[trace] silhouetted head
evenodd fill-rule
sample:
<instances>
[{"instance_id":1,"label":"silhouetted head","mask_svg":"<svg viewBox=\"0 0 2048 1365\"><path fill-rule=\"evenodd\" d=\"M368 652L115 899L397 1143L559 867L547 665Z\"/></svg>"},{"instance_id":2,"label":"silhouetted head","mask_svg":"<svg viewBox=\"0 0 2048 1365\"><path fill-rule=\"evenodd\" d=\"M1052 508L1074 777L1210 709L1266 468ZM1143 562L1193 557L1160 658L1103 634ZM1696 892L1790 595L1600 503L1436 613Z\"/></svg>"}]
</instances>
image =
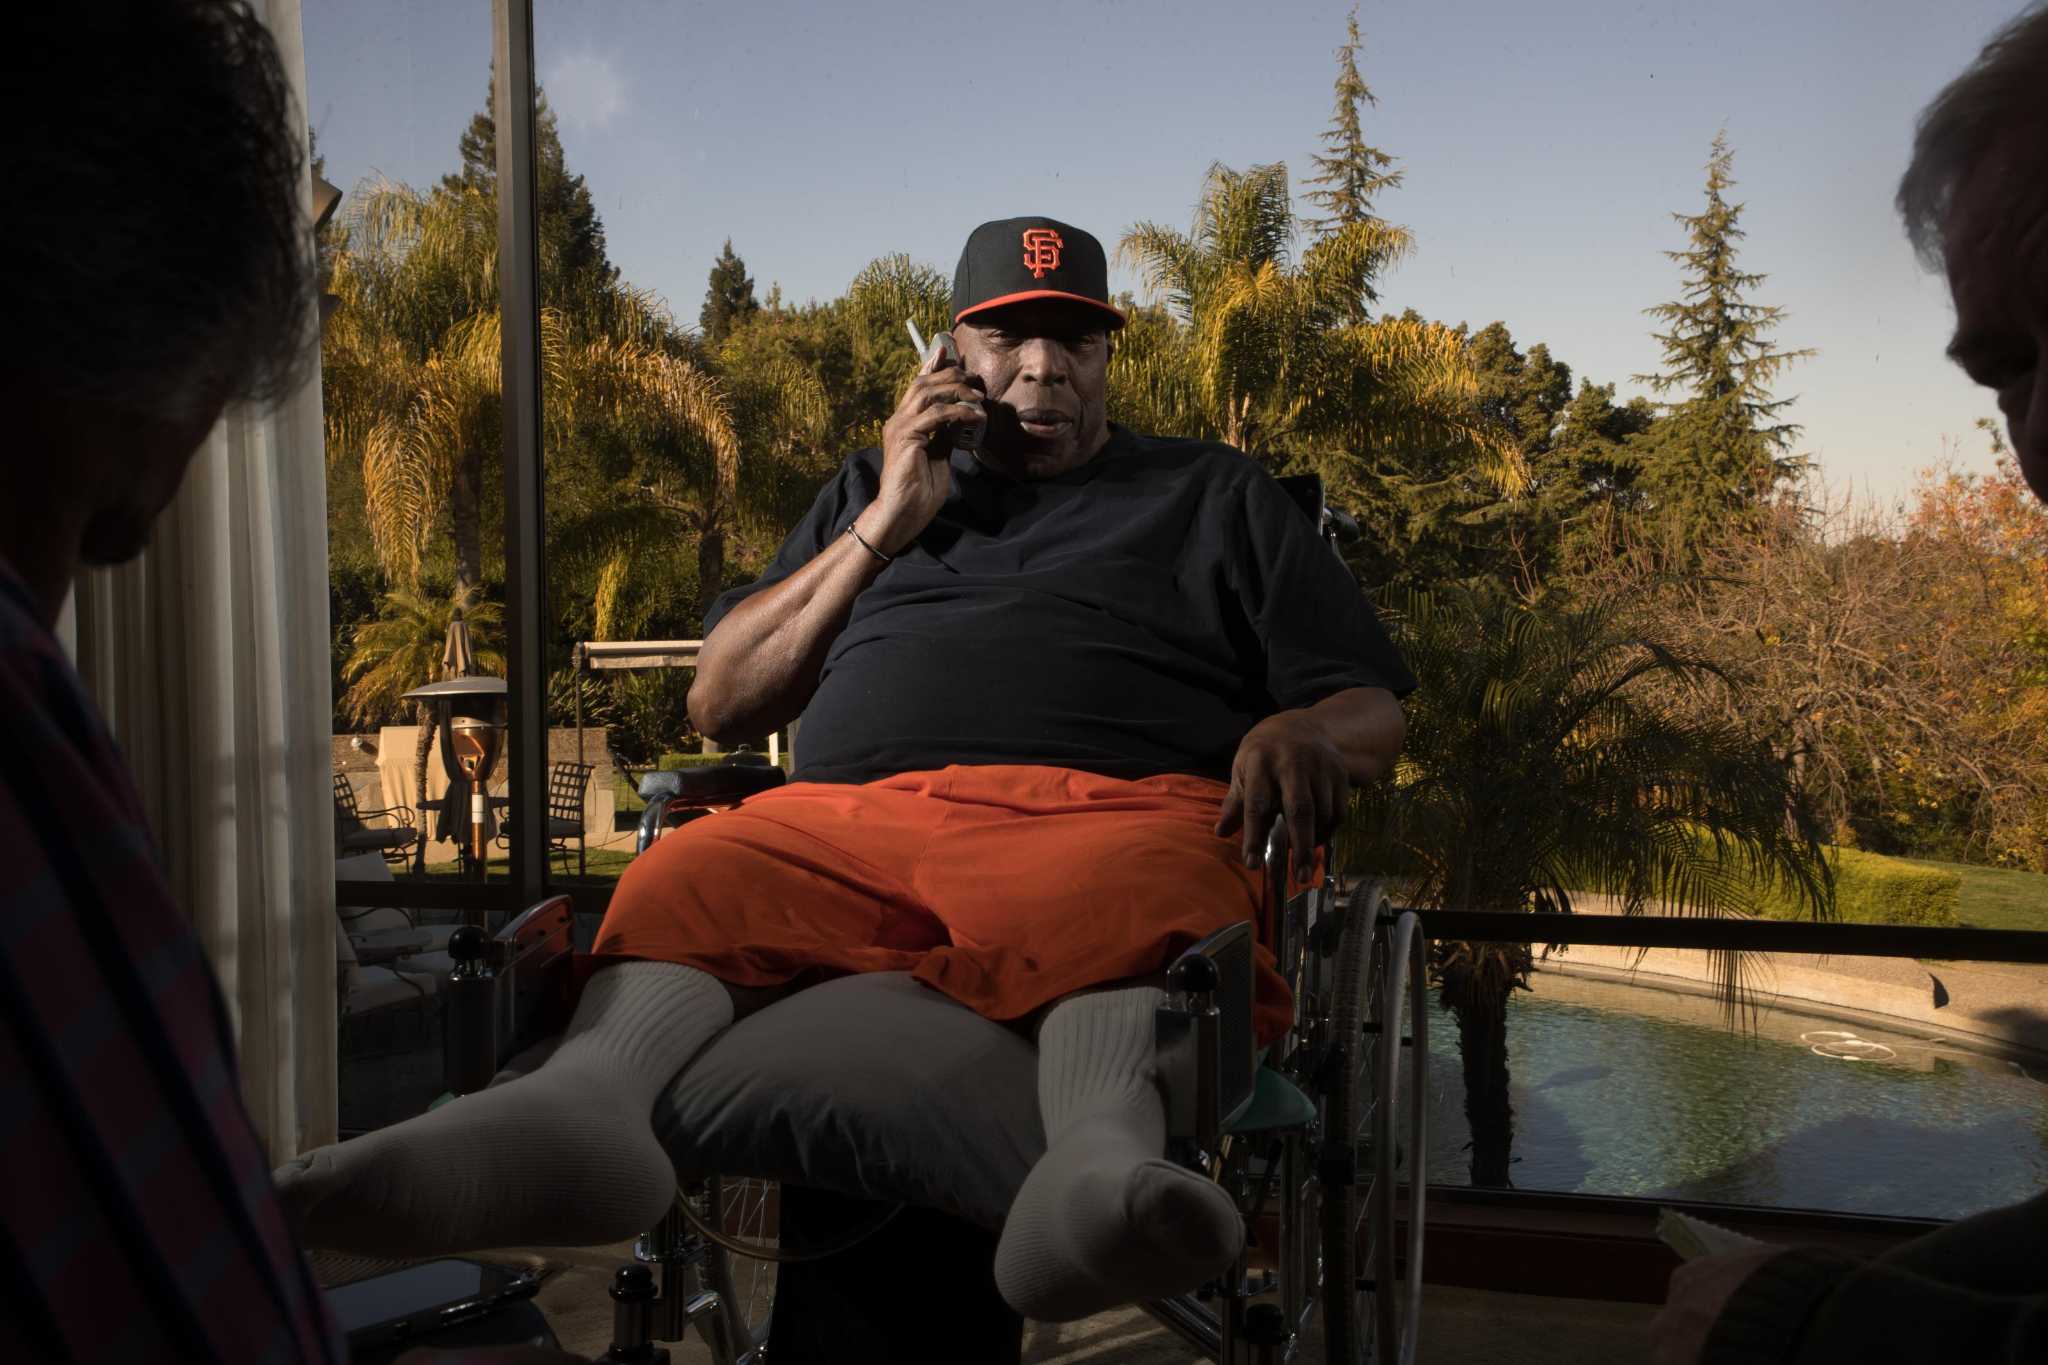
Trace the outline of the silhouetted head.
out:
<instances>
[{"instance_id":1,"label":"silhouetted head","mask_svg":"<svg viewBox=\"0 0 2048 1365\"><path fill-rule=\"evenodd\" d=\"M1920 116L1910 165L1900 184L1896 203L1923 262L1948 274L1958 322L1948 351L1975 381L1995 391L2022 471L2037 496L2048 502L2048 332L2048 7L2036 4L1996 35L1969 68L1946 87Z\"/></svg>"},{"instance_id":2,"label":"silhouetted head","mask_svg":"<svg viewBox=\"0 0 2048 1365\"><path fill-rule=\"evenodd\" d=\"M0 554L18 563L49 559L54 539L73 539L70 562L109 563L135 554L226 403L282 397L303 377L312 349L312 250L305 205L304 128L273 40L242 0L103 0L91 5L27 5L14 10L0 60L0 181L9 193L0 225L0 388L11 435L0 477Z\"/></svg>"}]
</instances>

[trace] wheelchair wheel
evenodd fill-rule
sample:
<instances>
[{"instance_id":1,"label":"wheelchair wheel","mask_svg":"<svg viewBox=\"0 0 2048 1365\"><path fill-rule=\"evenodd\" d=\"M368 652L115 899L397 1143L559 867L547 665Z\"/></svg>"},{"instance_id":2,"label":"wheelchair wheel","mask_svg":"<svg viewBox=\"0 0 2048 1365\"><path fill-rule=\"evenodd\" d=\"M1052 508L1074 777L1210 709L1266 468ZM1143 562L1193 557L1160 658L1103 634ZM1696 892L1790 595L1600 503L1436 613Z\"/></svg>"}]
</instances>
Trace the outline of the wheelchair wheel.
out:
<instances>
[{"instance_id":1,"label":"wheelchair wheel","mask_svg":"<svg viewBox=\"0 0 2048 1365\"><path fill-rule=\"evenodd\" d=\"M1329 1006L1331 1059L1324 1117L1323 1186L1319 1194L1323 1242L1322 1307L1326 1356L1331 1365L1414 1361L1421 1284L1424 1170L1423 1083L1426 1067L1426 1008L1419 927L1413 915L1405 915L1391 929L1387 951L1375 953L1379 926L1388 909L1384 889L1374 884L1358 890L1343 924ZM1397 1177L1408 1188L1410 1204L1405 1284L1396 1284L1395 1199ZM1410 1122L1397 1137L1395 1119L1405 1100ZM1408 1067L1401 1067L1403 1033L1413 1038Z\"/></svg>"},{"instance_id":2,"label":"wheelchair wheel","mask_svg":"<svg viewBox=\"0 0 2048 1365\"><path fill-rule=\"evenodd\" d=\"M712 1177L692 1191L678 1191L678 1207L687 1223L713 1243L705 1265L710 1287L721 1296L727 1328L738 1356L761 1347L767 1341L780 1256L778 1220L779 1187L772 1181Z\"/></svg>"},{"instance_id":3,"label":"wheelchair wheel","mask_svg":"<svg viewBox=\"0 0 2048 1365\"><path fill-rule=\"evenodd\" d=\"M678 1191L676 1208L695 1233L722 1249L754 1261L779 1264L820 1259L853 1248L880 1230L902 1210L902 1204L889 1206L858 1226L825 1242L787 1243L780 1237L778 1181L714 1176Z\"/></svg>"},{"instance_id":4,"label":"wheelchair wheel","mask_svg":"<svg viewBox=\"0 0 2048 1365\"><path fill-rule=\"evenodd\" d=\"M712 1176L678 1189L675 1210L689 1228L708 1243L703 1269L710 1288L720 1296L720 1338L727 1345L721 1359L753 1365L768 1341L779 1266L817 1259L847 1250L875 1234L902 1210L897 1204L829 1240L789 1244L781 1236L779 1183L771 1180Z\"/></svg>"}]
</instances>

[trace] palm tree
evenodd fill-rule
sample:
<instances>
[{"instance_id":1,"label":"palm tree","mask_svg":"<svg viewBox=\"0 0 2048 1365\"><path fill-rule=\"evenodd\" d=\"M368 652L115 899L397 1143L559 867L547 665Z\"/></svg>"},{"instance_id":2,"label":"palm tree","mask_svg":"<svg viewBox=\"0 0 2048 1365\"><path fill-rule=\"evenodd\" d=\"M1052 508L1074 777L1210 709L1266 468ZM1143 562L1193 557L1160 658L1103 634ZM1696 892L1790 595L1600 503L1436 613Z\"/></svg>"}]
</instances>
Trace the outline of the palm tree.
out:
<instances>
[{"instance_id":1,"label":"palm tree","mask_svg":"<svg viewBox=\"0 0 2048 1365\"><path fill-rule=\"evenodd\" d=\"M482 586L486 476L502 449L501 323L487 285L495 274L495 246L478 214L489 202L475 191L444 187L426 194L384 183L363 193L335 254L341 332L328 344L342 382L330 398L329 451L360 466L367 524L380 563L391 580L417 586L428 544L444 525L451 539L455 591L473 596ZM660 539L689 538L698 546L699 613L722 586L727 535L784 503L778 469L790 448L822 443L827 403L815 373L790 361L750 367L723 381L691 360L666 309L649 295L614 286L602 294L541 310L541 352L551 493L558 473L595 450L604 497L578 498L570 488L551 510L550 545L564 567L602 566ZM926 284L907 263L903 270L867 272L906 289Z\"/></svg>"},{"instance_id":2,"label":"palm tree","mask_svg":"<svg viewBox=\"0 0 2048 1365\"><path fill-rule=\"evenodd\" d=\"M1137 266L1175 326L1145 325L1123 338L1111 369L1112 390L1123 410L1145 412L1164 430L1216 438L1271 460L1313 467L1340 494L1356 481L1355 464L1425 446L1454 453L1478 480L1510 495L1527 481L1514 442L1476 414L1477 382L1457 332L1413 317L1369 319L1378 277L1413 248L1409 232L1375 217L1335 225L1295 258L1299 233L1284 163L1237 171L1218 163L1207 174L1189 233L1143 221L1124 234L1118 257Z\"/></svg>"},{"instance_id":3,"label":"palm tree","mask_svg":"<svg viewBox=\"0 0 2048 1365\"><path fill-rule=\"evenodd\" d=\"M1393 596L1394 633L1421 686L1407 704L1409 739L1393 781L1362 794L1345 840L1344 863L1392 878L1406 904L1490 911L1571 910L1576 896L1595 891L1617 896L1624 910L1715 917L1748 910L1765 887L1784 886L1819 918L1833 913L1832 873L1824 859L1820 826L1781 761L1732 724L1685 714L1668 703L1668 685L1722 673L1712 663L1627 632L1609 609L1523 604L1497 589L1471 587ZM1513 1121L1508 1096L1506 1004L1530 968L1530 950L1521 944L1440 943L1434 965L1442 1003L1458 1020L1475 1185L1506 1185ZM1731 1013L1743 997L1740 956L1728 952L1718 961L1722 988Z\"/></svg>"},{"instance_id":4,"label":"palm tree","mask_svg":"<svg viewBox=\"0 0 2048 1365\"><path fill-rule=\"evenodd\" d=\"M830 447L831 403L817 370L793 356L770 354L740 366L729 353L724 359L728 395L744 478L735 480L727 503L735 528L772 547L806 511L835 456ZM699 544L700 622L722 585L724 542L720 529L716 564Z\"/></svg>"},{"instance_id":5,"label":"palm tree","mask_svg":"<svg viewBox=\"0 0 2048 1365\"><path fill-rule=\"evenodd\" d=\"M340 301L323 342L330 460L359 468L368 527L379 562L390 580L416 587L429 544L444 528L450 538L455 591L475 594L484 582L484 513L502 444L501 324L497 309L495 219L491 197L472 187L445 184L428 192L379 181L351 195L351 211L335 237L333 291ZM603 388L598 406L615 403L624 389L673 393L680 337L665 309L648 295L613 285L595 293L586 290L541 311L541 363L550 456L567 446L595 386ZM622 368L638 364L648 373L622 376Z\"/></svg>"},{"instance_id":6,"label":"palm tree","mask_svg":"<svg viewBox=\"0 0 2048 1365\"><path fill-rule=\"evenodd\" d=\"M378 618L357 627L342 674L349 684L342 705L352 724L378 724L403 712L405 693L439 678L451 624L459 614L468 624L478 666L490 672L503 672L502 615L497 605L460 590L446 598L403 587L386 594ZM426 828L428 763L436 725L434 708L424 701L414 702L418 730L414 769L414 789L423 832ZM425 840L421 839L418 856L423 866Z\"/></svg>"},{"instance_id":7,"label":"palm tree","mask_svg":"<svg viewBox=\"0 0 2048 1365\"><path fill-rule=\"evenodd\" d=\"M323 337L323 375L329 461L358 471L373 548L387 579L417 590L429 536L446 521L452 534L456 592L474 594L482 582L481 511L485 468L498 446L496 327L496 272L495 215L488 197L474 190L446 188L423 194L403 185L378 180L353 192L334 237L332 291L339 301Z\"/></svg>"},{"instance_id":8,"label":"palm tree","mask_svg":"<svg viewBox=\"0 0 2048 1365\"><path fill-rule=\"evenodd\" d=\"M951 315L951 284L936 269L913 261L908 255L899 253L871 260L849 284L845 299L853 325L852 337L857 359L864 363L881 354L908 358L912 353L904 323L913 320L927 339L948 326ZM903 365L906 383L914 363Z\"/></svg>"}]
</instances>

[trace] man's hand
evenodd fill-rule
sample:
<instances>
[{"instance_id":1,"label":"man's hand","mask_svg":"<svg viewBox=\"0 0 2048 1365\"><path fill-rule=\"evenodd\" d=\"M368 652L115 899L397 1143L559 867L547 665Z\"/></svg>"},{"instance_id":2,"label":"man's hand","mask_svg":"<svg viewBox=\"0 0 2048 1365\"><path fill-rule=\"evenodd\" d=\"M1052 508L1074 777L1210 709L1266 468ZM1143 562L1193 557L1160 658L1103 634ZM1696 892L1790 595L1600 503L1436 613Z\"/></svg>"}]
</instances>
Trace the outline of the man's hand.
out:
<instances>
[{"instance_id":1,"label":"man's hand","mask_svg":"<svg viewBox=\"0 0 2048 1365\"><path fill-rule=\"evenodd\" d=\"M1665 1305L1650 1326L1653 1365L1696 1365L1712 1328L1736 1290L1761 1264L1786 1250L1776 1245L1739 1250L1700 1258L1681 1265L1671 1277Z\"/></svg>"},{"instance_id":2,"label":"man's hand","mask_svg":"<svg viewBox=\"0 0 2048 1365\"><path fill-rule=\"evenodd\" d=\"M1215 832L1223 838L1242 828L1244 862L1254 869L1263 863L1266 840L1276 815L1286 819L1294 852L1295 876L1303 881L1313 875L1315 850L1333 835L1348 803L1349 781L1342 752L1323 724L1306 709L1274 714L1251 729L1240 744L1233 765L1231 782Z\"/></svg>"},{"instance_id":3,"label":"man's hand","mask_svg":"<svg viewBox=\"0 0 2048 1365\"><path fill-rule=\"evenodd\" d=\"M940 356L936 349L907 389L896 410L883 428L883 466L879 490L874 504L859 517L859 534L878 550L892 556L906 548L934 518L950 494L949 450L934 447L934 438L943 426L971 421L983 416L983 381L954 365L939 370Z\"/></svg>"}]
</instances>

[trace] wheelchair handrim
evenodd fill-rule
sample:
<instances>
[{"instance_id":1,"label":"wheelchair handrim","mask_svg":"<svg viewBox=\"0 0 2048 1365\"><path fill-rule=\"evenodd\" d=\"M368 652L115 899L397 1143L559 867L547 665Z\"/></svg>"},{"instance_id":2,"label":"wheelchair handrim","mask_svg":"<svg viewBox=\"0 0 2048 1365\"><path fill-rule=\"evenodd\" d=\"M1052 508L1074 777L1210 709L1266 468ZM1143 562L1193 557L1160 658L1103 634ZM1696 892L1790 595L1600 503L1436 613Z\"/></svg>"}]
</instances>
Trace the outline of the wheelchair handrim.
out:
<instances>
[{"instance_id":1,"label":"wheelchair handrim","mask_svg":"<svg viewBox=\"0 0 2048 1365\"><path fill-rule=\"evenodd\" d=\"M797 1264L825 1258L853 1248L877 1233L898 1215L905 1206L899 1203L890 1207L867 1224L828 1245L794 1251L783 1247L778 1242L752 1241L725 1233L722 1229L712 1227L694 1207L690 1198L679 1189L675 1204L685 1221L698 1236L736 1255L777 1264Z\"/></svg>"}]
</instances>

